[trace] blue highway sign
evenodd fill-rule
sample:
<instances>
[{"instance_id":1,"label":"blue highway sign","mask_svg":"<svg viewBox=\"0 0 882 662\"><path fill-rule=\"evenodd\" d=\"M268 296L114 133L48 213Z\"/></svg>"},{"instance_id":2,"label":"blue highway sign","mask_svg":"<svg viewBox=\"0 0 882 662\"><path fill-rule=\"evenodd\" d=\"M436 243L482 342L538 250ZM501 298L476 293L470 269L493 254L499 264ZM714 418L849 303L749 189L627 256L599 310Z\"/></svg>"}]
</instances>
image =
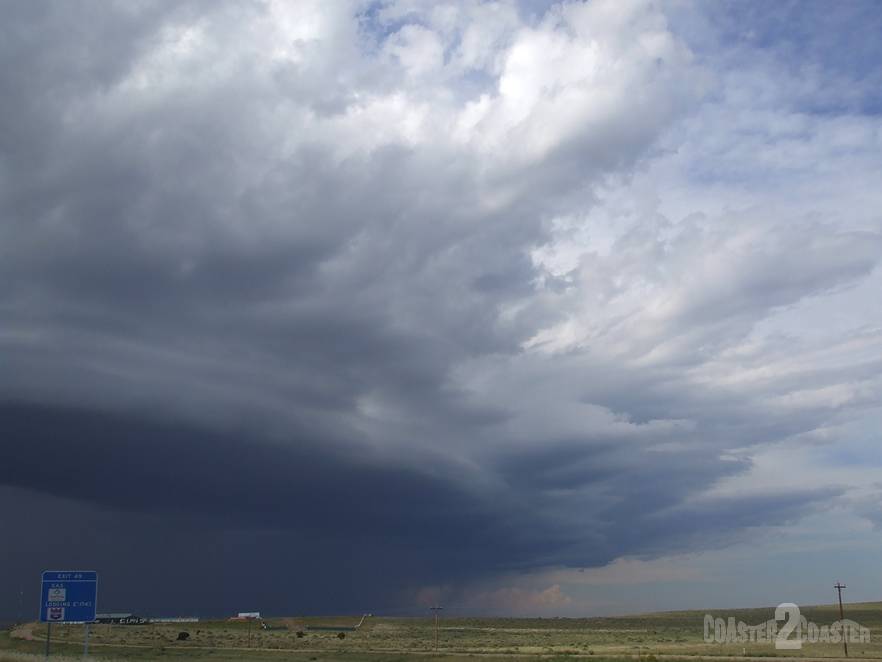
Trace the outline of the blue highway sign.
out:
<instances>
[{"instance_id":1,"label":"blue highway sign","mask_svg":"<svg viewBox=\"0 0 882 662\"><path fill-rule=\"evenodd\" d=\"M97 573L93 571L43 571L42 578L40 613L40 622L69 622L88 623L95 620L97 604Z\"/></svg>"}]
</instances>

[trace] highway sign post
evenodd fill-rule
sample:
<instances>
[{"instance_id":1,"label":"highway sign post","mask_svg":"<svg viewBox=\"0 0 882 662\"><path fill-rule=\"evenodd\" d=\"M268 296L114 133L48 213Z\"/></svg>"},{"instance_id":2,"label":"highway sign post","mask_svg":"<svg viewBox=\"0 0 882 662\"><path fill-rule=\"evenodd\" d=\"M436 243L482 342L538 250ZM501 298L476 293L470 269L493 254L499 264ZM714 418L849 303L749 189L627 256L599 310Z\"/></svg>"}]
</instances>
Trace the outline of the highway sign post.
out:
<instances>
[{"instance_id":1,"label":"highway sign post","mask_svg":"<svg viewBox=\"0 0 882 662\"><path fill-rule=\"evenodd\" d=\"M47 622L47 634L45 654L48 659L50 650L51 628L52 622L75 623L85 623L84 656L88 654L89 624L95 620L97 605L97 573L93 571L43 571L42 576L40 611L40 622Z\"/></svg>"}]
</instances>

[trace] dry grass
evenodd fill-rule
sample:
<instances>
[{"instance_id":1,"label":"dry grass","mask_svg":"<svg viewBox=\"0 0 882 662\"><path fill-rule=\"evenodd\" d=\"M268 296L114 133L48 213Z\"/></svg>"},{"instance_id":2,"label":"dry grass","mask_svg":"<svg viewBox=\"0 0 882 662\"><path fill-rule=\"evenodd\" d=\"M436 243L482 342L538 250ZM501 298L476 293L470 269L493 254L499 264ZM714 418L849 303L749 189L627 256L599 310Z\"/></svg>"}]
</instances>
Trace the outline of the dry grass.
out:
<instances>
[{"instance_id":1,"label":"dry grass","mask_svg":"<svg viewBox=\"0 0 882 662\"><path fill-rule=\"evenodd\" d=\"M96 658L128 660L211 659L216 662L231 660L346 660L350 662L419 659L432 656L434 635L431 618L368 618L361 629L339 640L335 632L309 631L308 625L351 625L359 619L291 617L270 620L273 630L264 630L242 623L220 621L172 625L140 626L93 626L90 651ZM577 655L590 660L649 658L653 656L758 657L824 657L832 660L843 655L840 644L808 644L800 651L776 651L772 643L734 644L706 643L703 639L704 611L659 613L616 618L556 619L443 618L440 625L438 658L450 661L491 654L497 659L572 658ZM847 616L871 628L872 642L849 647L853 658L874 658L882 662L882 604L847 605ZM32 656L0 657L0 661L38 660L46 627L33 624L34 641L25 641L0 633L0 650L12 649ZM74 659L82 646L83 626L53 628L53 649ZM752 625L773 617L774 608L741 610L707 610L716 616L736 618ZM809 620L822 624L836 621L839 612L834 606L806 607L802 611ZM189 631L189 641L175 641L178 631Z\"/></svg>"},{"instance_id":2,"label":"dry grass","mask_svg":"<svg viewBox=\"0 0 882 662\"><path fill-rule=\"evenodd\" d=\"M36 654L12 651L4 651L0 650L0 662L44 662L45 659L43 654ZM82 655L76 656L69 656L52 654L50 660L53 662L83 662L84 659ZM114 662L108 658L101 657L101 662ZM88 660L98 659L89 656Z\"/></svg>"}]
</instances>

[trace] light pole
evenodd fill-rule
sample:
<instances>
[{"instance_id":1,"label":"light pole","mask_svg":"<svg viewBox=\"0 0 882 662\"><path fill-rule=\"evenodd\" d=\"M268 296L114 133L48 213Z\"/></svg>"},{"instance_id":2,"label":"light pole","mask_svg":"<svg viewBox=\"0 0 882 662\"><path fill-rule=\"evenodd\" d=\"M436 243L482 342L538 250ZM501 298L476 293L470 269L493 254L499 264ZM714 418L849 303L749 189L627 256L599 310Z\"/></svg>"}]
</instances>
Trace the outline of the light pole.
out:
<instances>
[{"instance_id":1,"label":"light pole","mask_svg":"<svg viewBox=\"0 0 882 662\"><path fill-rule=\"evenodd\" d=\"M438 624L439 612L444 608L436 605L429 608L434 613L434 647L437 652L438 646Z\"/></svg>"}]
</instances>

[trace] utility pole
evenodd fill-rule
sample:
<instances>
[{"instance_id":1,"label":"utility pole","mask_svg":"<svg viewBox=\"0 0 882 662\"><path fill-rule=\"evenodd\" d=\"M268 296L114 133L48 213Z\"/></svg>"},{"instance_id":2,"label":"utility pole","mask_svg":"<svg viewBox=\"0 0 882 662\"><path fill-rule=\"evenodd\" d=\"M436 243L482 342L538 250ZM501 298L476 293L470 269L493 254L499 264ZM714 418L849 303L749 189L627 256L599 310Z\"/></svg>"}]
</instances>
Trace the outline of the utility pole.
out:
<instances>
[{"instance_id":1,"label":"utility pole","mask_svg":"<svg viewBox=\"0 0 882 662\"><path fill-rule=\"evenodd\" d=\"M438 625L439 611L443 610L443 607L435 605L430 608L434 615L434 647L437 652L438 646Z\"/></svg>"},{"instance_id":2,"label":"utility pole","mask_svg":"<svg viewBox=\"0 0 882 662\"><path fill-rule=\"evenodd\" d=\"M838 583L834 587L838 593L839 608L840 618L840 622L844 621L843 605L841 591L848 587L840 582L836 582ZM848 657L847 638L847 633L843 626L843 637L844 653L846 657Z\"/></svg>"}]
</instances>

